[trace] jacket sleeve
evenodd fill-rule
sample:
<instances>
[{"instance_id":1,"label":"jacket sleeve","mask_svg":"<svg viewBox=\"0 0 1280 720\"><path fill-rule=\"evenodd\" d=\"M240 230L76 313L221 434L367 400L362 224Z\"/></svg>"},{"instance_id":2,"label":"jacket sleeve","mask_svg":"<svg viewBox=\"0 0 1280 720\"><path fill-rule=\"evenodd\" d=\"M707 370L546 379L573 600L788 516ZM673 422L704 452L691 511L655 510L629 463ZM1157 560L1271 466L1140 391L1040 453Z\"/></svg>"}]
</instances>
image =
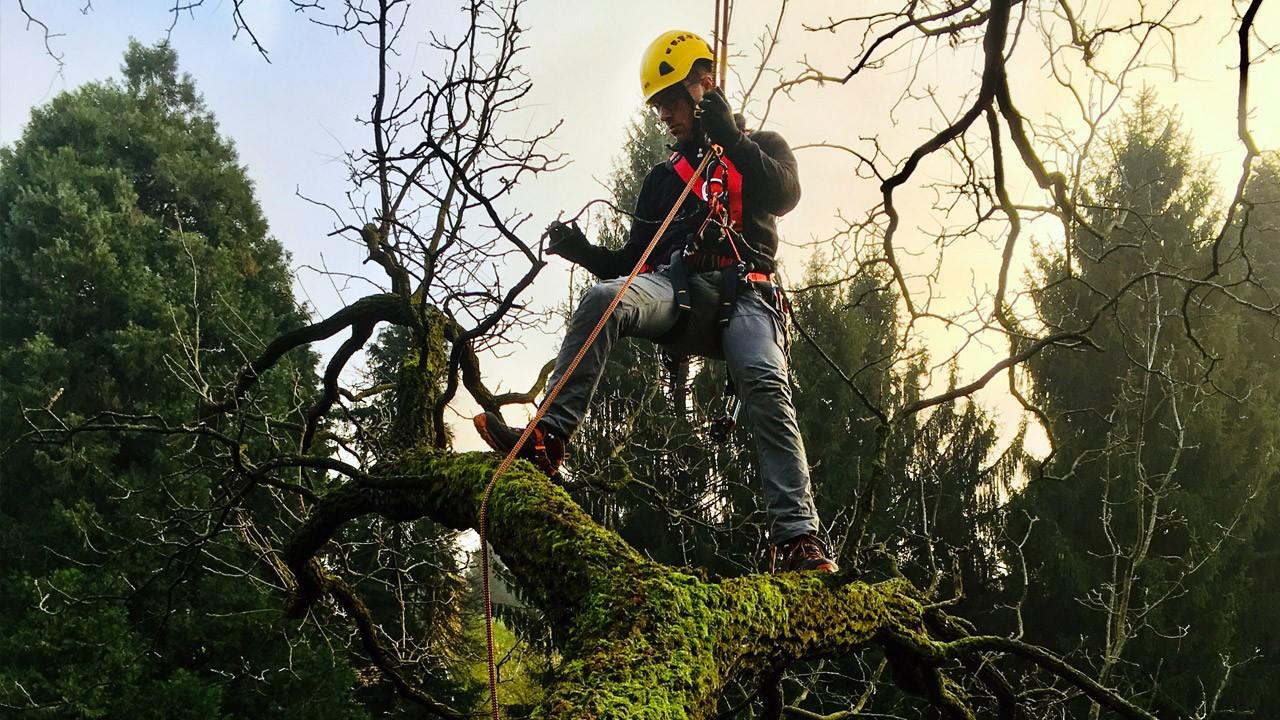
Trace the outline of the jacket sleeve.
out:
<instances>
[{"instance_id":1,"label":"jacket sleeve","mask_svg":"<svg viewBox=\"0 0 1280 720\"><path fill-rule=\"evenodd\" d=\"M659 181L656 168L646 176L637 199L633 220L626 243L621 248L614 250L603 246L595 245L585 248L572 260L602 280L607 280L628 274L653 237L660 224L658 217L664 212L658 207Z\"/></svg>"},{"instance_id":2,"label":"jacket sleeve","mask_svg":"<svg viewBox=\"0 0 1280 720\"><path fill-rule=\"evenodd\" d=\"M632 268L620 257L624 249L614 250L598 245L593 245L582 249L574 258L567 258L586 269L601 280L608 280L625 274ZM625 271L618 269L626 265Z\"/></svg>"},{"instance_id":3,"label":"jacket sleeve","mask_svg":"<svg viewBox=\"0 0 1280 720\"><path fill-rule=\"evenodd\" d=\"M744 186L755 196L753 200L771 214L782 215L793 209L800 199L800 186L796 159L785 140L775 132L760 131L745 136L726 154L743 176Z\"/></svg>"}]
</instances>

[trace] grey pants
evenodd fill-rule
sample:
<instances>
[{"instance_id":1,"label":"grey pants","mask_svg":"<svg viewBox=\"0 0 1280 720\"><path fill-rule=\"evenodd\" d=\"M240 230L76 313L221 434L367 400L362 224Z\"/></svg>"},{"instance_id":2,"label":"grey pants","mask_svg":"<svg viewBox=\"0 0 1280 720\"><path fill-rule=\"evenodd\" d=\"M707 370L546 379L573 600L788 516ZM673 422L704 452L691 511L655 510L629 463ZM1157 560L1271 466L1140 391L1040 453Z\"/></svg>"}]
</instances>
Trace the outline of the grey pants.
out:
<instances>
[{"instance_id":1,"label":"grey pants","mask_svg":"<svg viewBox=\"0 0 1280 720\"><path fill-rule=\"evenodd\" d=\"M811 491L808 466L794 408L785 356L783 318L754 291L743 285L720 347L715 344L718 272L691 274L689 279L692 310L685 332L665 345L678 353L725 358L754 441L770 520L770 537L775 543L818 530L818 520ZM637 277L544 417L545 425L567 438L576 429L586 412L608 355L619 337L659 338L673 328L678 316L672 285L663 268ZM595 285L587 291L573 315L548 386L555 386L624 282L622 277Z\"/></svg>"}]
</instances>

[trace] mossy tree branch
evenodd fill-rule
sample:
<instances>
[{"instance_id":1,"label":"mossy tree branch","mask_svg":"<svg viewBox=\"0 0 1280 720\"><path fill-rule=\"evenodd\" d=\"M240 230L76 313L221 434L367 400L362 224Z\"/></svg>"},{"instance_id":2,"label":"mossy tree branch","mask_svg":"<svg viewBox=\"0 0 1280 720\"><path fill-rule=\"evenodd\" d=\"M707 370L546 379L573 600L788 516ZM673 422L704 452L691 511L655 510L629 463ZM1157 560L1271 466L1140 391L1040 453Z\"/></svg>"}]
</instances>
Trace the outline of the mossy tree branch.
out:
<instances>
[{"instance_id":1,"label":"mossy tree branch","mask_svg":"<svg viewBox=\"0 0 1280 720\"><path fill-rule=\"evenodd\" d=\"M259 376L274 366L290 351L328 338L347 328L386 322L413 327L414 317L406 297L391 293L364 297L321 321L282 334L276 338L253 360L240 372L226 398L208 407L207 411L212 414L232 410L254 384Z\"/></svg>"},{"instance_id":2,"label":"mossy tree branch","mask_svg":"<svg viewBox=\"0 0 1280 720\"><path fill-rule=\"evenodd\" d=\"M872 644L882 647L902 688L920 694L950 718L974 718L969 700L946 668L965 669L959 662L987 651L1016 654L1080 687L1086 694L1103 693L1107 706L1130 718L1151 717L1040 648L1013 641L994 645L989 638L960 638L939 630L913 584L902 578L877 583L855 582L842 577L807 573L742 576L713 582L645 559L616 535L594 522L567 494L525 463L518 463L493 487L489 539L529 601L546 614L564 661L536 716L552 718L711 718L719 701L733 680L767 675L800 660L846 656ZM334 587L316 557L347 521L372 513L402 523L428 517L454 529L476 528L483 491L498 461L491 454L455 454L421 446L406 450L363 480L349 483L321 500L285 551L286 561L299 580L294 612L301 612Z\"/></svg>"}]
</instances>

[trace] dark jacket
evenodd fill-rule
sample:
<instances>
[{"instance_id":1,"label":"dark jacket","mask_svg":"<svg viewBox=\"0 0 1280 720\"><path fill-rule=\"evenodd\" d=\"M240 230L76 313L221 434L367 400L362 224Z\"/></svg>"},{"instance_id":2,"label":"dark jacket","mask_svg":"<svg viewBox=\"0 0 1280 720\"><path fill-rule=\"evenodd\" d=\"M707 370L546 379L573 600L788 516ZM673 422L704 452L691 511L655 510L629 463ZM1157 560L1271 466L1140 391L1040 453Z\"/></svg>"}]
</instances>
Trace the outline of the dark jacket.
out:
<instances>
[{"instance_id":1,"label":"dark jacket","mask_svg":"<svg viewBox=\"0 0 1280 720\"><path fill-rule=\"evenodd\" d=\"M774 270L778 239L775 218L793 209L800 197L797 162L786 141L775 132L761 131L746 135L732 148L726 151L726 157L737 167L743 178L743 236L751 250L752 270L766 273ZM678 198L685 184L667 161L649 171L638 196L634 217L627 243L617 251L594 245L572 259L603 280L628 274ZM682 247L688 237L697 231L707 214L706 203L691 192L650 257L649 264L656 266L668 262L674 250ZM690 143L677 149L697 168L704 147Z\"/></svg>"}]
</instances>

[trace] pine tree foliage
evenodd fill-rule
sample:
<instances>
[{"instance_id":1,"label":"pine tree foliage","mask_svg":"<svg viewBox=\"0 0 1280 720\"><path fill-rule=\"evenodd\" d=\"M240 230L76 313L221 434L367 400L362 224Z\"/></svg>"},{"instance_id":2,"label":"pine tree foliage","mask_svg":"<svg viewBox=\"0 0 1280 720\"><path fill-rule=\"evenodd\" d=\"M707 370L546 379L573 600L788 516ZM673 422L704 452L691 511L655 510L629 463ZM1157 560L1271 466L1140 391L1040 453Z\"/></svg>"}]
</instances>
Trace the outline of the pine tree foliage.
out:
<instances>
[{"instance_id":1,"label":"pine tree foliage","mask_svg":"<svg viewBox=\"0 0 1280 720\"><path fill-rule=\"evenodd\" d=\"M1107 139L1087 198L1088 222L1101 233L1077 232L1073 256L1051 252L1042 257L1039 313L1049 326L1066 327L1101 310L1102 320L1092 333L1101 353L1052 348L1029 365L1037 399L1047 411L1057 444L1053 476L1037 480L1012 503L1018 514L1035 520L1024 554L1035 583L1059 590L1032 595L1024 610L1029 636L1088 661L1102 682L1156 688L1155 706L1172 716L1210 716L1267 706L1257 682L1240 682L1276 660L1254 656L1270 637L1259 633L1253 558L1274 497L1280 427L1276 337L1270 320L1220 291L1197 292L1179 279L1202 275L1214 249L1215 197L1206 171L1196 158L1175 116L1146 94ZM1257 299L1266 297L1277 237L1262 212L1247 221L1254 236L1222 264L1227 292ZM1249 189L1252 197L1273 193L1274 171L1262 171Z\"/></svg>"},{"instance_id":2,"label":"pine tree foliage","mask_svg":"<svg viewBox=\"0 0 1280 720\"><path fill-rule=\"evenodd\" d=\"M365 714L352 696L357 682L343 643L333 644L283 621L272 587L282 582L272 557L259 555L273 522L262 498L248 498L240 508L205 516L236 492L233 477L203 461L210 453L201 440L150 432L80 435L45 445L31 431L98 417L126 425L130 416L163 416L176 423L197 419L199 396L230 378L249 350L304 320L291 294L288 259L269 231L244 169L168 45L144 47L134 43L126 54L122 82L93 83L60 95L36 110L15 146L0 150L0 403L4 472L0 488L0 611L0 701L6 708L37 709L55 717L359 717ZM315 359L297 352L262 379L266 390L241 427L226 428L250 447L276 443L272 427L250 419L267 412L285 416L313 391Z\"/></svg>"}]
</instances>

